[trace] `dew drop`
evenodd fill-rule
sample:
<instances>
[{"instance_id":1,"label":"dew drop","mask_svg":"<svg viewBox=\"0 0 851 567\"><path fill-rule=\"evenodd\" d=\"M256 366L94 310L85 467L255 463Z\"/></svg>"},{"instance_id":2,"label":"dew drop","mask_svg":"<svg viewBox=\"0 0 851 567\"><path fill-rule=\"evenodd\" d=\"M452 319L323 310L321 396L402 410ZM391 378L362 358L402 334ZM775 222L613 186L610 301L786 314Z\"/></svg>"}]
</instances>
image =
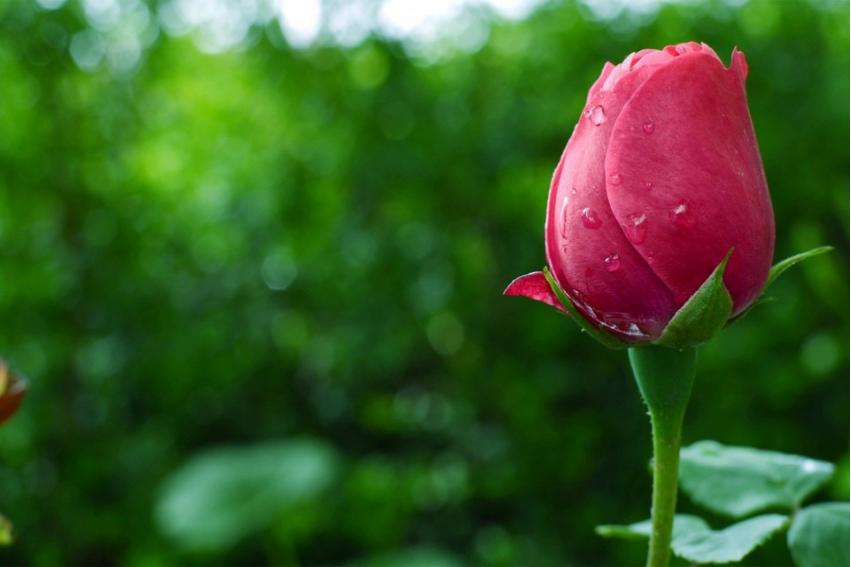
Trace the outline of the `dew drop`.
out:
<instances>
[{"instance_id":1,"label":"dew drop","mask_svg":"<svg viewBox=\"0 0 851 567\"><path fill-rule=\"evenodd\" d=\"M629 239L633 244L640 245L646 240L647 233L646 214L634 214L627 217L627 222L622 225L624 231Z\"/></svg>"},{"instance_id":2,"label":"dew drop","mask_svg":"<svg viewBox=\"0 0 851 567\"><path fill-rule=\"evenodd\" d=\"M652 120L648 120L647 122L643 124L643 130L645 134L652 134L655 128L655 127Z\"/></svg>"},{"instance_id":3,"label":"dew drop","mask_svg":"<svg viewBox=\"0 0 851 567\"><path fill-rule=\"evenodd\" d=\"M567 238L568 228L568 217L569 213L568 204L569 200L567 196L564 196L561 211L561 230L562 238L565 239Z\"/></svg>"},{"instance_id":4,"label":"dew drop","mask_svg":"<svg viewBox=\"0 0 851 567\"><path fill-rule=\"evenodd\" d=\"M636 323L631 323L625 330L626 334L630 336L636 337L643 336L644 334Z\"/></svg>"},{"instance_id":5,"label":"dew drop","mask_svg":"<svg viewBox=\"0 0 851 567\"><path fill-rule=\"evenodd\" d=\"M610 176L610 181L613 186L619 186L622 182L622 177L619 173L615 173Z\"/></svg>"},{"instance_id":6,"label":"dew drop","mask_svg":"<svg viewBox=\"0 0 851 567\"><path fill-rule=\"evenodd\" d=\"M600 126L604 121L604 117L605 113L603 107L600 105L595 105L587 111L586 115L590 122L595 126Z\"/></svg>"},{"instance_id":7,"label":"dew drop","mask_svg":"<svg viewBox=\"0 0 851 567\"><path fill-rule=\"evenodd\" d=\"M620 260L618 254L613 254L604 259L604 266L607 272L615 272L619 270L621 266Z\"/></svg>"},{"instance_id":8,"label":"dew drop","mask_svg":"<svg viewBox=\"0 0 851 567\"><path fill-rule=\"evenodd\" d=\"M575 195L577 192L576 188L571 188L571 192L570 190L571 195Z\"/></svg>"},{"instance_id":9,"label":"dew drop","mask_svg":"<svg viewBox=\"0 0 851 567\"><path fill-rule=\"evenodd\" d=\"M581 212L581 217L583 224L586 228L593 229L598 229L602 225L602 221L592 209L586 206Z\"/></svg>"},{"instance_id":10,"label":"dew drop","mask_svg":"<svg viewBox=\"0 0 851 567\"><path fill-rule=\"evenodd\" d=\"M647 190L651 190L653 187L653 186L652 182L648 181L646 182L645 183L645 187Z\"/></svg>"},{"instance_id":11,"label":"dew drop","mask_svg":"<svg viewBox=\"0 0 851 567\"><path fill-rule=\"evenodd\" d=\"M691 229L695 224L695 220L693 216L689 211L688 203L681 203L671 211L670 218L672 224L677 227L683 229Z\"/></svg>"}]
</instances>

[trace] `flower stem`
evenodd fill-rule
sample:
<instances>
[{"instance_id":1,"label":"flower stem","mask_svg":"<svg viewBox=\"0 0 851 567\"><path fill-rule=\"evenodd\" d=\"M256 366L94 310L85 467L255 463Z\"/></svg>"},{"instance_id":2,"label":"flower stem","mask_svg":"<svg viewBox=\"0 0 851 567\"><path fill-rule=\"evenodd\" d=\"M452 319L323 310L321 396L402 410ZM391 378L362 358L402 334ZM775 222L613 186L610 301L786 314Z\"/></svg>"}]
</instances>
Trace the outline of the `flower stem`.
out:
<instances>
[{"instance_id":1,"label":"flower stem","mask_svg":"<svg viewBox=\"0 0 851 567\"><path fill-rule=\"evenodd\" d=\"M682 425L694 380L696 357L696 348L683 350L661 347L638 347L629 349L629 359L642 396L649 410L651 420L654 456L653 464L652 528L647 563L648 567L667 567L669 560L678 484L678 472Z\"/></svg>"}]
</instances>

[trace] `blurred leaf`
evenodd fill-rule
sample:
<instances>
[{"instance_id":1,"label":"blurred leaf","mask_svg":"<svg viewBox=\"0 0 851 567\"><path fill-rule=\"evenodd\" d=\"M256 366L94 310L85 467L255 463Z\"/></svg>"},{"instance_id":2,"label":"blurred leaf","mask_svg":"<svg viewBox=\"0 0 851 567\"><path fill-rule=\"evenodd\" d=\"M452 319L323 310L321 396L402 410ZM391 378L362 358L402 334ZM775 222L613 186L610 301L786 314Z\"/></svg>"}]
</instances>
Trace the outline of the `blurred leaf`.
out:
<instances>
[{"instance_id":1,"label":"blurred leaf","mask_svg":"<svg viewBox=\"0 0 851 567\"><path fill-rule=\"evenodd\" d=\"M460 567L465 564L448 552L438 548L426 547L418 547L394 550L357 561L356 565L368 567L395 567L399 566L412 567Z\"/></svg>"},{"instance_id":2,"label":"blurred leaf","mask_svg":"<svg viewBox=\"0 0 851 567\"><path fill-rule=\"evenodd\" d=\"M186 549L196 551L217 551L226 550L245 536L267 527L294 506L315 500L334 481L338 471L338 457L330 444L317 440L304 439L269 443L246 447L229 447L213 449L193 458L164 481L156 507L156 521L161 531Z\"/></svg>"},{"instance_id":3,"label":"blurred leaf","mask_svg":"<svg viewBox=\"0 0 851 567\"><path fill-rule=\"evenodd\" d=\"M6 518L0 514L0 546L10 546L14 541L13 526L11 522Z\"/></svg>"},{"instance_id":4,"label":"blurred leaf","mask_svg":"<svg viewBox=\"0 0 851 567\"><path fill-rule=\"evenodd\" d=\"M717 513L739 518L767 508L776 507L791 511L809 495L829 481L834 471L833 464L804 457L743 447L727 447L713 441L701 441L682 449L679 475L682 488L694 501Z\"/></svg>"},{"instance_id":5,"label":"blurred leaf","mask_svg":"<svg viewBox=\"0 0 851 567\"><path fill-rule=\"evenodd\" d=\"M828 502L805 507L795 514L787 538L788 544L796 565L800 567L844 567L851 564L849 557L849 533L851 526L849 502Z\"/></svg>"}]
</instances>

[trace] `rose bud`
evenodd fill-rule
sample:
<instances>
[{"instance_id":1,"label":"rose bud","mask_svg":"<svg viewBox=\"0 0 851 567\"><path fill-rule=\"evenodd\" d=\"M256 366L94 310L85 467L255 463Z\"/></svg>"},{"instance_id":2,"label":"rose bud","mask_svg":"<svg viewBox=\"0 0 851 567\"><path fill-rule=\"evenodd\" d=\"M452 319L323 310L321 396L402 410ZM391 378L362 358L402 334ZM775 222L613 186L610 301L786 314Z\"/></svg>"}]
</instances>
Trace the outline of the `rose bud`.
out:
<instances>
[{"instance_id":1,"label":"rose bud","mask_svg":"<svg viewBox=\"0 0 851 567\"><path fill-rule=\"evenodd\" d=\"M506 295L524 295L572 313L587 330L603 332L624 346L661 339L670 323L688 302L691 312L677 319L678 326L690 324L708 309L715 309L713 330L696 332L696 338L663 340L659 343L682 348L706 339L759 298L769 275L774 245L774 220L767 184L748 107L745 86L748 68L743 54L734 49L730 68L726 68L711 47L694 42L631 54L618 66L607 63L588 95L585 108L556 169L550 189L545 227L546 256L552 282L540 271L517 279L506 289Z\"/></svg>"},{"instance_id":2,"label":"rose bud","mask_svg":"<svg viewBox=\"0 0 851 567\"><path fill-rule=\"evenodd\" d=\"M12 417L18 409L28 386L27 381L18 377L16 374L10 371L6 362L0 358L0 424L4 423Z\"/></svg>"}]
</instances>

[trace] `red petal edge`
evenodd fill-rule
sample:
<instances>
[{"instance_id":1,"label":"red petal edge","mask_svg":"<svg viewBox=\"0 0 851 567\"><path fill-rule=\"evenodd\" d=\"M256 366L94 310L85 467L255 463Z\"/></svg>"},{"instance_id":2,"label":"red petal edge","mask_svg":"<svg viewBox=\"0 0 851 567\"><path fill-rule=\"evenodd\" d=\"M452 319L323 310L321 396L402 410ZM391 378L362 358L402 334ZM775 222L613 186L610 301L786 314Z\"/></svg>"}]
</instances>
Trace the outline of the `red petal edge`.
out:
<instances>
[{"instance_id":1,"label":"red petal edge","mask_svg":"<svg viewBox=\"0 0 851 567\"><path fill-rule=\"evenodd\" d=\"M748 66L744 54L735 47L734 47L731 59L730 69L733 69L740 74L743 84L747 78L748 72Z\"/></svg>"},{"instance_id":2,"label":"red petal edge","mask_svg":"<svg viewBox=\"0 0 851 567\"><path fill-rule=\"evenodd\" d=\"M567 312L552 290L552 289L543 272L534 272L517 278L511 282L504 292L504 295L511 296L525 296L531 299L545 303L563 312Z\"/></svg>"}]
</instances>

